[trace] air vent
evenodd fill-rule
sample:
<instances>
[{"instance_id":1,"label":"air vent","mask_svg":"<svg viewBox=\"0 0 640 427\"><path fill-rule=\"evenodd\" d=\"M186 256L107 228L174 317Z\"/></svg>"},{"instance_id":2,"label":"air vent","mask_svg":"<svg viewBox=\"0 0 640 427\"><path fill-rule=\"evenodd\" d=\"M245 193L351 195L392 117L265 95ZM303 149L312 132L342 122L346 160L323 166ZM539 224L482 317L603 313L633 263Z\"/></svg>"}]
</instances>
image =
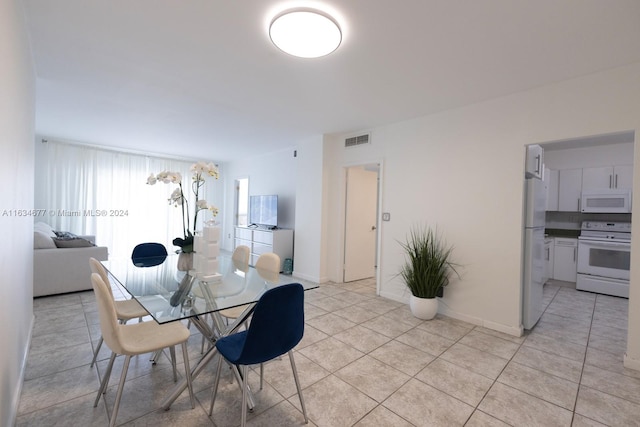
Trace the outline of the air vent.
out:
<instances>
[{"instance_id":1,"label":"air vent","mask_svg":"<svg viewBox=\"0 0 640 427\"><path fill-rule=\"evenodd\" d=\"M359 145L368 144L370 143L370 135L368 132L367 134L357 135L359 136L350 137L345 139L345 147L351 147Z\"/></svg>"}]
</instances>

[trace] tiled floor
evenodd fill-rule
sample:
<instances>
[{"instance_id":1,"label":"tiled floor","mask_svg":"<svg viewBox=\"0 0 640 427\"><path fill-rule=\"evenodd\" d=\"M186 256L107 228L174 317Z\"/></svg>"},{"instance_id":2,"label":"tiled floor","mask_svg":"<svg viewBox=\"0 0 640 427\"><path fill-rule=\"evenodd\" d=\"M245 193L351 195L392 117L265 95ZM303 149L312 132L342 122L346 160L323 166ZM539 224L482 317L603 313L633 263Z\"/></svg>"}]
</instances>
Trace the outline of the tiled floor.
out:
<instances>
[{"instance_id":1,"label":"tiled floor","mask_svg":"<svg viewBox=\"0 0 640 427\"><path fill-rule=\"evenodd\" d=\"M551 283L544 288L548 310L533 331L520 339L442 316L426 322L413 318L405 305L375 296L374 282L368 280L341 285L328 284L306 294L306 331L295 352L311 426L537 426L640 426L640 372L625 369L622 364L626 338L627 300L581 292ZM62 296L36 299L34 305L36 320L17 422L17 426L106 426L119 376L119 366L115 366L110 388L96 409L92 406L98 386L98 371L89 367L93 348L100 333L92 291ZM146 355L132 359L118 420L118 425L238 426L241 392L226 369L212 418L207 413L215 363L195 380L197 407L192 410L185 392L167 412L156 408L173 385L169 360L164 355L155 367ZM281 426L304 424L287 357L265 365L265 389L256 392L257 405L247 424L254 426ZM199 356L201 337L194 332L188 345L193 365ZM101 351L100 374L104 371L109 352ZM258 374L250 373L250 380L257 386Z\"/></svg>"}]
</instances>

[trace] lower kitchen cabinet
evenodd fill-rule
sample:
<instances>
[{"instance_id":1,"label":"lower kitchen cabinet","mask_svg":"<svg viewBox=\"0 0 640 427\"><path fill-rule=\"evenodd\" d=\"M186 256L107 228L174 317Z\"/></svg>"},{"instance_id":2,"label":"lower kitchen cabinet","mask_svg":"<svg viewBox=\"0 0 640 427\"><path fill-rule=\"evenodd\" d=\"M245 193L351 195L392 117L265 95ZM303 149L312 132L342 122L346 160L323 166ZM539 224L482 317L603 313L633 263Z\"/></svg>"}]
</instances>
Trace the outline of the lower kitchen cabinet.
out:
<instances>
[{"instance_id":1,"label":"lower kitchen cabinet","mask_svg":"<svg viewBox=\"0 0 640 427\"><path fill-rule=\"evenodd\" d=\"M557 237L554 240L553 267L553 279L572 282L576 282L577 276L577 238L563 238Z\"/></svg>"}]
</instances>

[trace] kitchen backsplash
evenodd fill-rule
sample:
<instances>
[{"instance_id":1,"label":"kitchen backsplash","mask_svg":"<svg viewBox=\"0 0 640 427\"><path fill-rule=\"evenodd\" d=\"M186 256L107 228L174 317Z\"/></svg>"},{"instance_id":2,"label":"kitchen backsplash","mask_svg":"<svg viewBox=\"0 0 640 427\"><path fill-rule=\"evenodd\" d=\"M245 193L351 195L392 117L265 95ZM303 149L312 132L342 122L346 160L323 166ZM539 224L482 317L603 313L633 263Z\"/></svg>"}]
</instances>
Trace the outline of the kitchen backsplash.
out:
<instances>
[{"instance_id":1,"label":"kitchen backsplash","mask_svg":"<svg viewBox=\"0 0 640 427\"><path fill-rule=\"evenodd\" d=\"M579 230L583 221L589 220L594 221L631 222L631 218L632 214L598 214L590 213L568 212L546 211L546 228L551 229L556 229Z\"/></svg>"}]
</instances>

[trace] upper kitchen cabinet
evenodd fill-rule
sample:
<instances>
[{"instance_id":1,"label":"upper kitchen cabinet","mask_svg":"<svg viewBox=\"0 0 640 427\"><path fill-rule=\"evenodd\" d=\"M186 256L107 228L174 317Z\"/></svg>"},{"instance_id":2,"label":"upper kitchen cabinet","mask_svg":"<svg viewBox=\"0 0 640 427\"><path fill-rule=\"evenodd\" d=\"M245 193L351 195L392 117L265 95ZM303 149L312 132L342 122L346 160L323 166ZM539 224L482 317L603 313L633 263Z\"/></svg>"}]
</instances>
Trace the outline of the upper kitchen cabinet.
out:
<instances>
[{"instance_id":1,"label":"upper kitchen cabinet","mask_svg":"<svg viewBox=\"0 0 640 427\"><path fill-rule=\"evenodd\" d=\"M559 170L558 187L558 211L579 212L581 207L580 205L582 189L582 169L564 169Z\"/></svg>"},{"instance_id":2,"label":"upper kitchen cabinet","mask_svg":"<svg viewBox=\"0 0 640 427\"><path fill-rule=\"evenodd\" d=\"M633 183L633 165L619 165L617 166L612 166L585 168L583 170L582 186L584 191L611 189L632 189Z\"/></svg>"}]
</instances>

